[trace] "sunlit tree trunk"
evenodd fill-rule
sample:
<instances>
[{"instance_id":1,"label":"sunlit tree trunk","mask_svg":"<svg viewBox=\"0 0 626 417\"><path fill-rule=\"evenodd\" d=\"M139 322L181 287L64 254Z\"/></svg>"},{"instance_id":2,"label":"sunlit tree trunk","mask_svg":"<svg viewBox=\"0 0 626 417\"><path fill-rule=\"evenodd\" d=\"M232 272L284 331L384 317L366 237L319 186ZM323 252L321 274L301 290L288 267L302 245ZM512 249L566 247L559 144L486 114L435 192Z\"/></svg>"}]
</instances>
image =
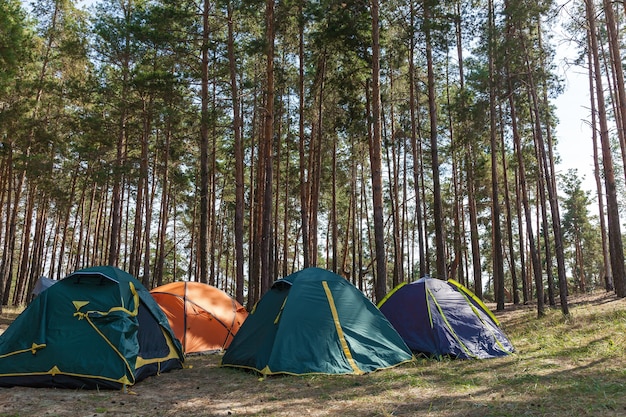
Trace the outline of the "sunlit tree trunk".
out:
<instances>
[{"instance_id":1,"label":"sunlit tree trunk","mask_svg":"<svg viewBox=\"0 0 626 417\"><path fill-rule=\"evenodd\" d=\"M272 219L273 171L273 146L274 124L274 6L274 0L266 0L266 9L265 13L266 23L266 80L265 103L264 131L262 145L264 149L262 162L259 168L265 171L264 180L265 182L262 207L261 246L261 292L265 293L270 287L272 278L272 257L273 249L271 245L273 233L272 226Z\"/></svg>"},{"instance_id":2,"label":"sunlit tree trunk","mask_svg":"<svg viewBox=\"0 0 626 417\"><path fill-rule=\"evenodd\" d=\"M198 281L208 284L209 272L208 258L209 242L209 140L209 55L208 51L209 43L209 27L210 1L204 0L203 4L202 19L202 35L201 64L201 110L199 150L200 152L200 182L198 191L200 200L199 209L198 253L197 252L198 274Z\"/></svg>"},{"instance_id":3,"label":"sunlit tree trunk","mask_svg":"<svg viewBox=\"0 0 626 417\"><path fill-rule=\"evenodd\" d=\"M433 191L433 219L435 235L436 264L437 276L440 279L448 279L447 274L443 222L443 211L441 198L440 167L438 144L438 130L437 99L435 89L435 80L431 34L432 16L431 4L427 0L424 4L424 23L425 39L426 43L425 47L426 53L428 100L430 129L430 136Z\"/></svg>"},{"instance_id":4,"label":"sunlit tree trunk","mask_svg":"<svg viewBox=\"0 0 626 417\"><path fill-rule=\"evenodd\" d=\"M591 36L587 27L587 51L588 73L591 121L590 123L592 136L594 167L594 177L596 186L598 209L598 215L600 223L600 232L602 245L603 261L604 270L602 272L604 279L606 292L615 291L611 269L610 255L607 234L604 192L601 175L600 160L598 149L597 118L596 99L594 90L594 81L593 58L591 50Z\"/></svg>"},{"instance_id":5,"label":"sunlit tree trunk","mask_svg":"<svg viewBox=\"0 0 626 417\"><path fill-rule=\"evenodd\" d=\"M626 91L621 47L623 40L623 34L620 40L619 27L616 18L613 2L609 0L603 0L603 8L606 21L606 27L608 34L608 46L610 53L610 66L615 78L615 89L616 125L618 135L622 148L626 148ZM626 159L622 162L626 167ZM626 292L626 283L624 285Z\"/></svg>"},{"instance_id":6,"label":"sunlit tree trunk","mask_svg":"<svg viewBox=\"0 0 626 417\"><path fill-rule=\"evenodd\" d=\"M512 302L515 304L519 304L518 277L515 252L513 227L512 221L511 198L508 176L509 167L507 161L507 155L504 142L504 136L501 135L502 139L501 148L501 153L503 172L504 200L506 212L506 222L509 250L509 254L511 265L510 271L512 283Z\"/></svg>"},{"instance_id":7,"label":"sunlit tree trunk","mask_svg":"<svg viewBox=\"0 0 626 417\"><path fill-rule=\"evenodd\" d=\"M603 88L602 77L599 58L594 6L592 0L585 0L587 22L589 26L589 34L591 42L595 85L595 91L600 129L600 138L602 153L603 170L606 190L609 246L611 266L617 297L626 297L626 285L623 247L619 214L619 207L617 199L617 188L613 164Z\"/></svg>"},{"instance_id":8,"label":"sunlit tree trunk","mask_svg":"<svg viewBox=\"0 0 626 417\"><path fill-rule=\"evenodd\" d=\"M309 231L308 227L309 221L309 202L309 186L308 175L306 171L306 162L305 147L306 137L304 119L305 97L305 89L304 84L305 80L304 37L304 20L303 8L305 0L298 1L298 34L299 38L298 47L298 92L299 106L298 113L299 119L298 128L300 188L300 206L302 245L303 267L307 268L310 264L309 237Z\"/></svg>"},{"instance_id":9,"label":"sunlit tree trunk","mask_svg":"<svg viewBox=\"0 0 626 417\"><path fill-rule=\"evenodd\" d=\"M495 25L494 8L492 0L489 1L489 60L490 132L491 153L492 217L492 235L493 243L492 247L494 284L494 292L496 296L497 310L503 310L505 301L504 286L504 272L500 218L499 188L497 138L496 113L496 84L495 60Z\"/></svg>"},{"instance_id":10,"label":"sunlit tree trunk","mask_svg":"<svg viewBox=\"0 0 626 417\"><path fill-rule=\"evenodd\" d=\"M412 33L410 37L409 60L409 97L410 101L409 106L411 125L411 148L413 160L413 173L415 200L415 217L418 246L419 277L424 276L427 272L425 246L424 239L423 214L422 209L420 181L421 166L419 166L421 151L421 146L418 145L418 135L417 131L418 127L417 112L416 83L415 52L416 44L415 37ZM416 9L415 11L414 2L411 1L410 10L410 27L415 27Z\"/></svg>"},{"instance_id":11,"label":"sunlit tree trunk","mask_svg":"<svg viewBox=\"0 0 626 417\"><path fill-rule=\"evenodd\" d=\"M386 254L384 232L383 196L382 181L382 142L380 82L380 38L379 15L379 0L371 0L372 32L372 84L371 88L372 102L372 136L370 146L370 156L374 223L376 276L375 287L375 300L380 301L386 295L387 287Z\"/></svg>"},{"instance_id":12,"label":"sunlit tree trunk","mask_svg":"<svg viewBox=\"0 0 626 417\"><path fill-rule=\"evenodd\" d=\"M244 188L244 152L242 132L243 122L241 117L237 76L236 59L234 47L234 32L233 5L229 1L228 8L228 46L229 68L232 101L233 115L234 154L235 162L235 211L234 228L235 250L235 298L240 304L244 304L244 267L245 263L244 254L244 207L245 203Z\"/></svg>"}]
</instances>

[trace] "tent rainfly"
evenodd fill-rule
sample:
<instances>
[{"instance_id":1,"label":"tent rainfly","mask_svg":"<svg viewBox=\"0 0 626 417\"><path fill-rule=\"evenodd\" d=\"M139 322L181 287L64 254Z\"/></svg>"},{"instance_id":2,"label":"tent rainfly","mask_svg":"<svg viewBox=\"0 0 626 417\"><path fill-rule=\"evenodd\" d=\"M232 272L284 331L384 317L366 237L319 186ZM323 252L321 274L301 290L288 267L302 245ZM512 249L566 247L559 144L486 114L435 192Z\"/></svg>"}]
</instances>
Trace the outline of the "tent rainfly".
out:
<instances>
[{"instance_id":1,"label":"tent rainfly","mask_svg":"<svg viewBox=\"0 0 626 417\"><path fill-rule=\"evenodd\" d=\"M42 292L15 320L0 337L0 387L19 386L100 389L122 389L150 376L182 367L184 356L180 345L169 325L167 319L145 287L131 275L115 267L103 266L76 271Z\"/></svg>"},{"instance_id":2,"label":"tent rainfly","mask_svg":"<svg viewBox=\"0 0 626 417\"><path fill-rule=\"evenodd\" d=\"M378 305L382 312L397 330L412 351L438 358L445 356L481 359L505 356L514 352L513 346L501 329L498 320L482 301L477 298L470 290L454 280L445 281L426 277L409 284L403 283L392 290Z\"/></svg>"},{"instance_id":3,"label":"tent rainfly","mask_svg":"<svg viewBox=\"0 0 626 417\"><path fill-rule=\"evenodd\" d=\"M282 374L361 374L397 365L412 359L412 354L400 336L378 309L354 286L341 276L319 268L307 268L276 281L268 292L264 294L244 323L223 356L221 366L252 369L263 375Z\"/></svg>"},{"instance_id":4,"label":"tent rainfly","mask_svg":"<svg viewBox=\"0 0 626 417\"><path fill-rule=\"evenodd\" d=\"M213 286L198 282L179 281L163 285L150 290L152 295L167 317L170 325L181 344L185 353L196 353L222 350L228 348L233 338L246 318L248 314L244 307L225 292Z\"/></svg>"},{"instance_id":5,"label":"tent rainfly","mask_svg":"<svg viewBox=\"0 0 626 417\"><path fill-rule=\"evenodd\" d=\"M57 281L54 280L50 278L43 276L41 276L36 282L31 294L31 299L33 299L45 290L56 283Z\"/></svg>"}]
</instances>

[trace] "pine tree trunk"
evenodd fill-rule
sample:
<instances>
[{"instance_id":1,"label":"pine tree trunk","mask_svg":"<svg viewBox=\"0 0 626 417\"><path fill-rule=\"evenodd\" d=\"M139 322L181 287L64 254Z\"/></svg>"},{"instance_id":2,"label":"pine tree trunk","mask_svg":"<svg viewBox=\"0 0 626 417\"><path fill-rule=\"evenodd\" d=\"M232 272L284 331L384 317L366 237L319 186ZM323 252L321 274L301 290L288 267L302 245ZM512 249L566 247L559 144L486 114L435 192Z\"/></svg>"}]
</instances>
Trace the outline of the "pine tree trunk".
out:
<instances>
[{"instance_id":1,"label":"pine tree trunk","mask_svg":"<svg viewBox=\"0 0 626 417\"><path fill-rule=\"evenodd\" d=\"M260 276L262 293L268 290L271 284L272 272L271 264L273 251L271 245L273 238L272 219L273 171L273 146L274 124L274 6L274 0L266 0L266 7L266 64L266 80L264 130L262 147L264 148L262 164L258 168L264 170L264 187L261 222L261 265Z\"/></svg>"},{"instance_id":2,"label":"pine tree trunk","mask_svg":"<svg viewBox=\"0 0 626 417\"><path fill-rule=\"evenodd\" d=\"M416 73L414 54L415 56L415 36L410 36L409 61L409 106L411 125L411 148L413 160L413 171L415 202L415 219L417 232L419 267L419 277L423 276L427 273L425 245L424 240L424 224L422 207L420 182L421 164L419 164L421 155L421 147L418 143L417 137L418 119L417 113L416 82L415 71ZM411 1L410 20L410 27L415 27L416 11Z\"/></svg>"},{"instance_id":3,"label":"pine tree trunk","mask_svg":"<svg viewBox=\"0 0 626 417\"><path fill-rule=\"evenodd\" d=\"M492 35L489 36L489 43L490 47L489 56L489 73L490 117L491 167L492 203L492 223L493 233L492 237L493 241L492 249L493 263L494 287L498 311L503 310L505 306L504 281L504 273L501 230L500 221L499 184L497 158L498 160L497 142L496 109L495 60L494 52L495 39L493 35L495 34L494 11L492 0L489 0L489 30Z\"/></svg>"},{"instance_id":4,"label":"pine tree trunk","mask_svg":"<svg viewBox=\"0 0 626 417\"><path fill-rule=\"evenodd\" d=\"M374 223L376 276L375 287L375 300L380 301L386 295L387 285L386 255L384 233L383 193L382 180L382 141L380 81L380 38L379 15L379 0L371 0L372 29L372 86L371 90L372 98L372 136L370 144L370 156Z\"/></svg>"},{"instance_id":5,"label":"pine tree trunk","mask_svg":"<svg viewBox=\"0 0 626 417\"><path fill-rule=\"evenodd\" d=\"M626 296L626 285L623 247L619 214L619 207L617 197L617 188L611 151L611 147L603 88L602 77L599 58L594 6L592 0L585 0L587 22L589 26L589 33L591 41L595 84L595 96L597 101L600 130L600 138L602 153L603 168L606 190L609 245L612 272L617 296L622 298Z\"/></svg>"},{"instance_id":6,"label":"pine tree trunk","mask_svg":"<svg viewBox=\"0 0 626 417\"><path fill-rule=\"evenodd\" d=\"M605 207L604 202L605 201L602 183L600 163L600 156L598 152L597 117L596 100L594 92L594 82L593 57L591 51L591 36L587 28L587 52L588 74L590 105L592 141L593 145L594 169L594 176L596 187L599 217L603 259L603 272L606 292L615 291L612 274L608 241L607 237L608 233L607 231Z\"/></svg>"},{"instance_id":7,"label":"pine tree trunk","mask_svg":"<svg viewBox=\"0 0 626 417\"><path fill-rule=\"evenodd\" d=\"M199 196L200 200L199 215L198 247L197 258L199 276L197 278L199 282L208 283L209 271L208 259L209 253L209 151L209 76L208 72L209 68L209 58L207 49L209 44L209 25L210 1L204 0L203 5L202 22L202 36L203 40L201 54L201 110L200 133L200 177Z\"/></svg>"}]
</instances>

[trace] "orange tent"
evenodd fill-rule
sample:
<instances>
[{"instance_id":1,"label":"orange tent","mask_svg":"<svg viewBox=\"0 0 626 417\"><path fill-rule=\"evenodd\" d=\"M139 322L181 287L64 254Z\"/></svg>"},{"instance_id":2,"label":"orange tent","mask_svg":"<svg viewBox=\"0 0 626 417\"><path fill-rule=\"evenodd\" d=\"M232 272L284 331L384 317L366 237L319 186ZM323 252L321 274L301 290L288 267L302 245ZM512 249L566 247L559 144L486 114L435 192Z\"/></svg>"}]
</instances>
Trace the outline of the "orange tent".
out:
<instances>
[{"instance_id":1,"label":"orange tent","mask_svg":"<svg viewBox=\"0 0 626 417\"><path fill-rule=\"evenodd\" d=\"M181 344L185 353L204 352L226 349L246 318L248 314L244 307L222 290L203 283L182 281L166 284L153 289L151 293L167 317L170 325Z\"/></svg>"}]
</instances>

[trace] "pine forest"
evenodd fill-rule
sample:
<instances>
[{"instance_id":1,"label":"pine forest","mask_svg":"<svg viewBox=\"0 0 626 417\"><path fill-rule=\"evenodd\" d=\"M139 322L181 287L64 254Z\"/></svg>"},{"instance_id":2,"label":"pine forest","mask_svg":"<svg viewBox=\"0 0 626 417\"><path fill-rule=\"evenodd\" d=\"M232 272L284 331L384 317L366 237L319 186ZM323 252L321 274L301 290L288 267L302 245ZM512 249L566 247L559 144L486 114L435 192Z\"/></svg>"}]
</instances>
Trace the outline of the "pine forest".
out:
<instances>
[{"instance_id":1,"label":"pine forest","mask_svg":"<svg viewBox=\"0 0 626 417\"><path fill-rule=\"evenodd\" d=\"M178 280L200 281L221 288L250 309L278 278L312 265L342 274L375 302L397 285L427 276L458 281L502 310L507 303L535 303L538 317L551 305L568 314L567 294L607 290L626 297L624 248L626 139L626 92L624 78L626 11L625 3L606 0L515 0L97 0L87 3L70 0L0 1L0 305L25 305L39 276L60 279L79 268L112 264L139 278L147 288ZM553 100L562 93L564 80L557 73L555 29L562 26L578 52L575 64L585 69L585 82L575 87L586 97L595 189L585 191L579 171L559 169L557 120Z\"/></svg>"}]
</instances>

